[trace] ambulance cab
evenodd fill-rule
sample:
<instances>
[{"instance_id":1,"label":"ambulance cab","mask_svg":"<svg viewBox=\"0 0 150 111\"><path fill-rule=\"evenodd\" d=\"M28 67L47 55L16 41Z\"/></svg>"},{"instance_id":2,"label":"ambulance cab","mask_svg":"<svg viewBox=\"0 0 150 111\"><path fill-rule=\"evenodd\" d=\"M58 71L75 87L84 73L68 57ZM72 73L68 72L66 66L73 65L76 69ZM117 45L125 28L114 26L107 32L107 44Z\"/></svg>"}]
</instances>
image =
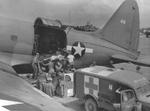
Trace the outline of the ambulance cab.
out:
<instances>
[{"instance_id":1,"label":"ambulance cab","mask_svg":"<svg viewBox=\"0 0 150 111\"><path fill-rule=\"evenodd\" d=\"M96 111L100 110L105 111L150 111L150 84L148 80L144 77L138 73L125 70L111 68L99 66L94 66L92 67L91 67L80 69L76 71L74 77L75 75L75 96L84 102L84 106L86 111Z\"/></svg>"}]
</instances>

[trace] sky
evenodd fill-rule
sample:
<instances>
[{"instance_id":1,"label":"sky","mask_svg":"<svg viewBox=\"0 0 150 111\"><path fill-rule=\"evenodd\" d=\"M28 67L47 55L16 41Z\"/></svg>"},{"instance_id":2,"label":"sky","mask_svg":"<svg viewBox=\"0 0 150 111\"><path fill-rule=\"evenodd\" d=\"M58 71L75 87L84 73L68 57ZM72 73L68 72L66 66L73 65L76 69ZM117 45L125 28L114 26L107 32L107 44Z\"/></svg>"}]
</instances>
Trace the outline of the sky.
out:
<instances>
[{"instance_id":1,"label":"sky","mask_svg":"<svg viewBox=\"0 0 150 111\"><path fill-rule=\"evenodd\" d=\"M98 27L103 27L115 11L120 5L124 0L0 0L0 14L4 13L5 14L7 13L8 15L20 18L22 19L28 17L29 21L32 17L32 21L34 21L37 15L40 17L47 17L51 19L58 19L62 21L62 23L76 25L85 25L88 21ZM137 0L139 5L140 13L140 27L150 27L150 0Z\"/></svg>"},{"instance_id":2,"label":"sky","mask_svg":"<svg viewBox=\"0 0 150 111\"><path fill-rule=\"evenodd\" d=\"M53 15L55 17L61 19L61 21L69 24L78 25L83 25L87 23L89 21L93 24L99 27L103 26L110 17L112 14L122 1L123 0L43 0L53 7L57 7L54 12Z\"/></svg>"},{"instance_id":3,"label":"sky","mask_svg":"<svg viewBox=\"0 0 150 111\"><path fill-rule=\"evenodd\" d=\"M61 19L63 22L76 25L77 24L85 25L87 21L89 21L93 24L99 27L102 27L107 21L119 6L124 0L41 0L43 1L50 5L50 7L54 8L55 11L53 13L54 17ZM140 26L143 27L150 27L150 0L137 0L139 6L140 12ZM57 6L57 10L56 8Z\"/></svg>"}]
</instances>

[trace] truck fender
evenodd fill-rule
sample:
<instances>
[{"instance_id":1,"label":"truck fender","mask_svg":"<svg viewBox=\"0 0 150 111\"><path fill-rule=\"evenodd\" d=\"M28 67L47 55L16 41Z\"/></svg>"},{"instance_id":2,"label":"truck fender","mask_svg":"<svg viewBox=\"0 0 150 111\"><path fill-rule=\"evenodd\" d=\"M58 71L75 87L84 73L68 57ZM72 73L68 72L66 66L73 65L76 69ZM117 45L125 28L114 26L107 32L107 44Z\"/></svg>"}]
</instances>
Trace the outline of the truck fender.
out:
<instances>
[{"instance_id":1,"label":"truck fender","mask_svg":"<svg viewBox=\"0 0 150 111\"><path fill-rule=\"evenodd\" d=\"M99 103L97 98L94 96L90 94L86 95L85 95L83 99L85 103L85 101L86 99L91 98L95 101L99 108Z\"/></svg>"}]
</instances>

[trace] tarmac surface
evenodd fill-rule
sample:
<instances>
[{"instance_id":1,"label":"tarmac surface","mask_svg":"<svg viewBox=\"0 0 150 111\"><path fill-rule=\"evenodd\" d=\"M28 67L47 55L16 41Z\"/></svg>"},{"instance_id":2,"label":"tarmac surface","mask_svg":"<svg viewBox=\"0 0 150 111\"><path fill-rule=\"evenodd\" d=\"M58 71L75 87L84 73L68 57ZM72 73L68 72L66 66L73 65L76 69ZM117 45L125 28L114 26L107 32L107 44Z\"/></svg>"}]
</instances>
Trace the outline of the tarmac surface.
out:
<instances>
[{"instance_id":1,"label":"tarmac surface","mask_svg":"<svg viewBox=\"0 0 150 111\"><path fill-rule=\"evenodd\" d=\"M141 35L140 37L139 48L138 50L141 52L141 56L150 56L150 38L146 38L145 35ZM150 58L149 57L149 59L150 59Z\"/></svg>"},{"instance_id":2,"label":"tarmac surface","mask_svg":"<svg viewBox=\"0 0 150 111\"><path fill-rule=\"evenodd\" d=\"M140 61L142 61L150 64L150 38L146 38L145 35L141 35L140 38L138 51L140 51L140 55L138 59ZM122 67L126 70L136 71L136 66L138 66L131 63L127 64L129 63L123 63L114 65L116 68L121 68ZM139 72L145 76L146 78L150 80L150 68L148 67L142 67L141 65L141 68Z\"/></svg>"},{"instance_id":3,"label":"tarmac surface","mask_svg":"<svg viewBox=\"0 0 150 111\"><path fill-rule=\"evenodd\" d=\"M85 111L84 108L84 106L77 98L73 97L59 98L61 97L54 97L54 99L58 102L62 104L66 107L70 108L75 111Z\"/></svg>"}]
</instances>

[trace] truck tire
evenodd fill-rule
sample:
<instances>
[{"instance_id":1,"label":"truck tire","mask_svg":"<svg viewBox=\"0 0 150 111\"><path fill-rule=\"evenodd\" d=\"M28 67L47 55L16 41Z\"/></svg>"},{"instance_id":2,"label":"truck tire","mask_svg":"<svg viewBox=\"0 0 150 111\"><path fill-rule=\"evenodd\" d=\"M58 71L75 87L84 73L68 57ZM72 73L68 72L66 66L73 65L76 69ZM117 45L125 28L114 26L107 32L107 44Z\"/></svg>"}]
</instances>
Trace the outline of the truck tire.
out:
<instances>
[{"instance_id":1,"label":"truck tire","mask_svg":"<svg viewBox=\"0 0 150 111\"><path fill-rule=\"evenodd\" d=\"M133 107L131 111L137 111L137 107Z\"/></svg>"},{"instance_id":2,"label":"truck tire","mask_svg":"<svg viewBox=\"0 0 150 111\"><path fill-rule=\"evenodd\" d=\"M98 111L98 107L97 104L95 100L91 98L87 98L85 101L85 103L84 108L85 106L85 111Z\"/></svg>"}]
</instances>

